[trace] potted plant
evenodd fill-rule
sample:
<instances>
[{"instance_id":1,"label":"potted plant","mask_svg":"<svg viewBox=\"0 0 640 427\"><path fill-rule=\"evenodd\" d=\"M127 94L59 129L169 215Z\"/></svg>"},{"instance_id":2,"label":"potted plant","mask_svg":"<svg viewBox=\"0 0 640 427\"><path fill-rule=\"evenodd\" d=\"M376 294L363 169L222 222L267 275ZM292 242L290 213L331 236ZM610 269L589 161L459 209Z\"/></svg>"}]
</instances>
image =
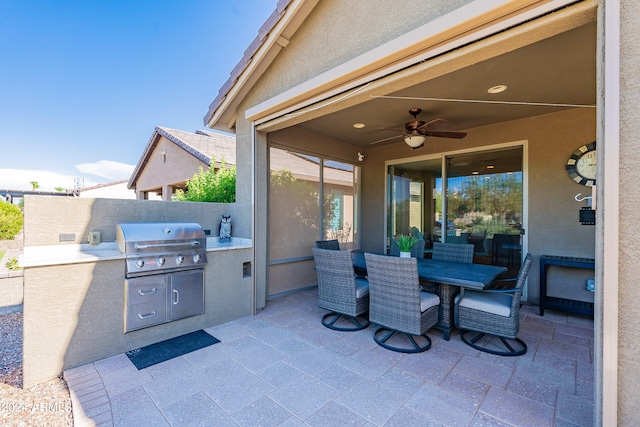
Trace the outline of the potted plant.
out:
<instances>
[{"instance_id":1,"label":"potted plant","mask_svg":"<svg viewBox=\"0 0 640 427\"><path fill-rule=\"evenodd\" d=\"M411 235L400 234L397 239L395 239L396 242L400 251L400 258L407 258L411 257L411 250L413 246L417 243L418 239Z\"/></svg>"}]
</instances>

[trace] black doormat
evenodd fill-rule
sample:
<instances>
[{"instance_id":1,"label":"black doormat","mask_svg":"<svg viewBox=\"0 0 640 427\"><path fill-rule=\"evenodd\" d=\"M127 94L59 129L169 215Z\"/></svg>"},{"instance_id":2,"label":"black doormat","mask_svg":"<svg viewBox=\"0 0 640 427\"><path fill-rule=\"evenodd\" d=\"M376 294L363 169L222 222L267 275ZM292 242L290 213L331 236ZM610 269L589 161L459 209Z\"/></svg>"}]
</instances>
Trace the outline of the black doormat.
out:
<instances>
[{"instance_id":1,"label":"black doormat","mask_svg":"<svg viewBox=\"0 0 640 427\"><path fill-rule=\"evenodd\" d=\"M219 340L203 330L199 330L194 332L163 341L137 349L126 352L126 354L139 371L143 369L202 348L221 342Z\"/></svg>"}]
</instances>

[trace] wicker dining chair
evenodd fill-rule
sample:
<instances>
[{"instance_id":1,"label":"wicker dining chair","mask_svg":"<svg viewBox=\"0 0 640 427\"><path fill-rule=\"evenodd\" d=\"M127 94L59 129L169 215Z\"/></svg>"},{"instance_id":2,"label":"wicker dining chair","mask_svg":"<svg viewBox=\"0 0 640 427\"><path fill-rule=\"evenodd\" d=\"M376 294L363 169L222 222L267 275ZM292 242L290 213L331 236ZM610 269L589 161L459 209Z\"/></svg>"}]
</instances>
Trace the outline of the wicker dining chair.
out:
<instances>
[{"instance_id":1,"label":"wicker dining chair","mask_svg":"<svg viewBox=\"0 0 640 427\"><path fill-rule=\"evenodd\" d=\"M334 239L332 240L319 240L315 242L316 248L332 250L337 250L339 252L340 248L338 240Z\"/></svg>"},{"instance_id":2,"label":"wicker dining chair","mask_svg":"<svg viewBox=\"0 0 640 427\"><path fill-rule=\"evenodd\" d=\"M355 331L364 329L368 327L369 321L364 315L369 309L369 285L366 279L355 277L352 258L350 251L343 251L327 249L312 248L318 281L318 307L331 311L322 318L322 323L325 327L339 331Z\"/></svg>"},{"instance_id":3,"label":"wicker dining chair","mask_svg":"<svg viewBox=\"0 0 640 427\"><path fill-rule=\"evenodd\" d=\"M474 244L464 244L450 243L434 242L432 252L432 260L465 264L469 264L473 262ZM449 324L453 324L453 307L454 297L458 291L459 287L447 284L436 283L427 281L421 281L421 289L428 292L434 293L440 297L441 302L438 315L440 320L445 320ZM448 340L448 332L444 335Z\"/></svg>"},{"instance_id":4,"label":"wicker dining chair","mask_svg":"<svg viewBox=\"0 0 640 427\"><path fill-rule=\"evenodd\" d=\"M431 338L425 333L437 323L440 299L437 295L420 291L416 258L403 258L365 253L365 257L370 287L370 303L369 318L371 322L378 324L380 328L374 333L374 339L377 344L389 350L406 353L416 353L428 350L431 346Z\"/></svg>"},{"instance_id":5,"label":"wicker dining chair","mask_svg":"<svg viewBox=\"0 0 640 427\"><path fill-rule=\"evenodd\" d=\"M433 260L449 262L463 263L472 264L474 249L474 244L464 244L450 243L434 242L433 246L432 255Z\"/></svg>"},{"instance_id":6,"label":"wicker dining chair","mask_svg":"<svg viewBox=\"0 0 640 427\"><path fill-rule=\"evenodd\" d=\"M424 258L425 241L423 239L419 239L414 245L411 249L411 257L416 258ZM395 256L400 256L400 250L397 243L395 239L392 238L390 244L390 255Z\"/></svg>"},{"instance_id":7,"label":"wicker dining chair","mask_svg":"<svg viewBox=\"0 0 640 427\"><path fill-rule=\"evenodd\" d=\"M465 290L463 294L458 295L455 300L454 317L456 326L462 330L461 339L468 345L480 351L502 356L517 356L525 354L527 350L526 344L517 337L519 330L519 313L522 290L527 278L533 259L532 254L527 254L515 281L515 286L505 289ZM499 281L504 282L505 278Z\"/></svg>"}]
</instances>

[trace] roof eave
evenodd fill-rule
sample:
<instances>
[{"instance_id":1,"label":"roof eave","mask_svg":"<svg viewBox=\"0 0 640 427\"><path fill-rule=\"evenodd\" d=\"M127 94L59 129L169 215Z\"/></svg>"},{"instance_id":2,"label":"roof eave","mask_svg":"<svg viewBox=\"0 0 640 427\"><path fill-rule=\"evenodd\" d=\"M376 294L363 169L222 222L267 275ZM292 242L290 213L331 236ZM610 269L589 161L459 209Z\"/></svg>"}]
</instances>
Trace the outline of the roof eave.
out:
<instances>
[{"instance_id":1,"label":"roof eave","mask_svg":"<svg viewBox=\"0 0 640 427\"><path fill-rule=\"evenodd\" d=\"M237 107L282 49L287 46L290 38L317 4L319 0L280 0L276 9L261 28L258 35L245 52L243 58L232 71L229 78L221 88L217 96L211 104L207 113L204 118L204 124L210 128L233 133L237 118L236 111Z\"/></svg>"}]
</instances>

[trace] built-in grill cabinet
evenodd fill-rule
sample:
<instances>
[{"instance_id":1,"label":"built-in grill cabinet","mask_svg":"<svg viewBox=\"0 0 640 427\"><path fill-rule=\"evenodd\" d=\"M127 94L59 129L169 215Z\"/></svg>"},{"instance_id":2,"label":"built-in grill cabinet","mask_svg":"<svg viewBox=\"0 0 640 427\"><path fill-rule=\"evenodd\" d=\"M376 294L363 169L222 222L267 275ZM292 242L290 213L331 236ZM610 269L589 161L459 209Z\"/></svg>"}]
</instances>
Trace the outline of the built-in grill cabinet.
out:
<instances>
[{"instance_id":1,"label":"built-in grill cabinet","mask_svg":"<svg viewBox=\"0 0 640 427\"><path fill-rule=\"evenodd\" d=\"M204 269L162 274L158 277L153 275L129 279L125 279L125 305L126 309L125 324L125 332L147 327L204 313Z\"/></svg>"},{"instance_id":2,"label":"built-in grill cabinet","mask_svg":"<svg viewBox=\"0 0 640 427\"><path fill-rule=\"evenodd\" d=\"M199 224L189 223L123 223L118 225L116 239L122 252L126 254L126 273L124 283L124 332L128 332L204 313L204 266L206 262L206 237Z\"/></svg>"}]
</instances>

